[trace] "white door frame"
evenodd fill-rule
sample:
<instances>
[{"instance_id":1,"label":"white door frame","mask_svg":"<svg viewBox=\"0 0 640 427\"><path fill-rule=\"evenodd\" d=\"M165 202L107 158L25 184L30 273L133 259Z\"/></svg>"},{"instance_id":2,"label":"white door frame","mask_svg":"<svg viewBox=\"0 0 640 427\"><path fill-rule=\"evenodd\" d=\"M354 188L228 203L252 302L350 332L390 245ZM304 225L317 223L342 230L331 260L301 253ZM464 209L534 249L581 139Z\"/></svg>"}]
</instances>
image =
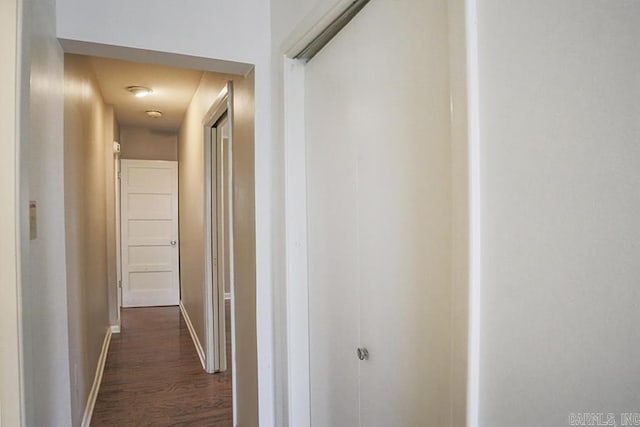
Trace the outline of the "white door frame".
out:
<instances>
[{"instance_id":1,"label":"white door frame","mask_svg":"<svg viewBox=\"0 0 640 427\"><path fill-rule=\"evenodd\" d=\"M226 365L225 318L225 291L219 279L221 275L218 268L214 279L214 265L218 265L217 243L212 251L211 241L217 241L217 231L212 228L212 214L216 208L212 195L215 188L212 178L212 157L219 150L211 150L217 142L211 130L226 113L229 132L229 151L227 171L229 175L229 188L233 188L233 83L229 80L216 99L202 121L203 128L204 158L205 224L205 290L204 294L206 371L211 373L228 369ZM232 368L232 393L234 426L237 421L237 412L235 330L235 298L233 244L233 202L229 199L229 250L228 259L230 274L231 338Z\"/></svg>"},{"instance_id":2,"label":"white door frame","mask_svg":"<svg viewBox=\"0 0 640 427\"><path fill-rule=\"evenodd\" d=\"M114 159L114 163L115 209L116 254L116 300L117 322L114 329L112 325L112 332L119 333L121 328L122 287L122 261L121 238L121 169L120 154L115 152Z\"/></svg>"},{"instance_id":3,"label":"white door frame","mask_svg":"<svg viewBox=\"0 0 640 427\"><path fill-rule=\"evenodd\" d=\"M310 427L310 396L309 327L307 229L306 149L305 128L305 100L304 95L305 73L305 65L304 61L284 58L284 114L285 118L284 141L285 226L286 298L287 350L287 362L289 426Z\"/></svg>"},{"instance_id":4,"label":"white door frame","mask_svg":"<svg viewBox=\"0 0 640 427\"><path fill-rule=\"evenodd\" d=\"M21 18L22 0L3 1L0 16L0 51L5 52L4 59L0 65L0 112L3 118L3 124L0 128L0 139L4 153L0 158L0 187L2 188L3 202L0 206L0 371L0 425L19 426L25 421L22 355L23 339L21 320L22 316L20 284L20 214L23 210L19 203L19 147L20 139L19 120L20 98L20 69Z\"/></svg>"}]
</instances>

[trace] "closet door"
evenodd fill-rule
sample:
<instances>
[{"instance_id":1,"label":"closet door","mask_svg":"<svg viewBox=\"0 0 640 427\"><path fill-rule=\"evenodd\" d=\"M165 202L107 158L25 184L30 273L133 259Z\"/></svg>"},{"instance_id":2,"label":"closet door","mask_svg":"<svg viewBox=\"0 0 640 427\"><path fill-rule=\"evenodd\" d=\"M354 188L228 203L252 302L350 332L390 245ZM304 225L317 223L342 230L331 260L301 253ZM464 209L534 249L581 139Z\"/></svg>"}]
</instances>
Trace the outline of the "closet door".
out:
<instances>
[{"instance_id":1,"label":"closet door","mask_svg":"<svg viewBox=\"0 0 640 427\"><path fill-rule=\"evenodd\" d=\"M370 358L361 364L360 388L361 426L449 426L450 334L451 213L448 72L446 3L428 0L371 1L349 28L354 35L352 50L359 71L351 86L350 99L359 99L360 114L367 120L357 124L358 158L358 206L361 312L360 346L368 348Z\"/></svg>"},{"instance_id":2,"label":"closet door","mask_svg":"<svg viewBox=\"0 0 640 427\"><path fill-rule=\"evenodd\" d=\"M314 119L307 121L307 154L308 216L310 381L311 417L312 426L358 426L358 361L355 355L355 346L358 341L359 327L359 271L357 142L352 135L344 109L343 97L326 95L348 93L351 80L336 63L344 64L349 62L349 54L343 49L330 49L307 66L305 115Z\"/></svg>"},{"instance_id":3,"label":"closet door","mask_svg":"<svg viewBox=\"0 0 640 427\"><path fill-rule=\"evenodd\" d=\"M306 107L309 238L309 281L312 425L317 427L342 426L415 426L448 425L450 358L450 295L451 215L447 27L446 2L427 0L378 0L370 2L306 67ZM367 348L369 357L361 361L356 356L356 348Z\"/></svg>"}]
</instances>

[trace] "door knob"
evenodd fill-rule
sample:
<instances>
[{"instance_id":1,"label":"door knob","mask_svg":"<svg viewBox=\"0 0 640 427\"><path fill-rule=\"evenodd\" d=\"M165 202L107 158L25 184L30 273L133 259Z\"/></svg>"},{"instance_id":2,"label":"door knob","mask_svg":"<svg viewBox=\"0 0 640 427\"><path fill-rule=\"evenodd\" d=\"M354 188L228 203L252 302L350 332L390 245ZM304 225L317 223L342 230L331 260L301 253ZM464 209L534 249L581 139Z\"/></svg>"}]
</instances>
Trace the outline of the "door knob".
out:
<instances>
[{"instance_id":1,"label":"door knob","mask_svg":"<svg viewBox=\"0 0 640 427\"><path fill-rule=\"evenodd\" d=\"M170 242L171 246L176 246L177 241L175 240L171 240Z\"/></svg>"},{"instance_id":2,"label":"door knob","mask_svg":"<svg viewBox=\"0 0 640 427\"><path fill-rule=\"evenodd\" d=\"M357 348L357 356L360 361L367 360L369 359L369 353L367 349L363 347L364 348Z\"/></svg>"}]
</instances>

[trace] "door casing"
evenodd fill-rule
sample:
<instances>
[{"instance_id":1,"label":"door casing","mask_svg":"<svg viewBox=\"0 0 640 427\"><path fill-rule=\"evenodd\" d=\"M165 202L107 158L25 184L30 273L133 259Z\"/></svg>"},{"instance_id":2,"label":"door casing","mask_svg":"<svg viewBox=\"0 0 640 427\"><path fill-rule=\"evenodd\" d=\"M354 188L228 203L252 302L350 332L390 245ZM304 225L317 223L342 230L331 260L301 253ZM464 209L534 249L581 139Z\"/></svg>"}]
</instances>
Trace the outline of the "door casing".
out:
<instances>
[{"instance_id":1,"label":"door casing","mask_svg":"<svg viewBox=\"0 0 640 427\"><path fill-rule=\"evenodd\" d=\"M215 136L216 124L226 115L229 133L227 164L223 169L228 175L228 194L232 194L233 180L233 85L230 80L220 93L203 119L204 184L205 214L205 290L204 294L206 371L210 373L227 370L226 362L225 299L224 287L220 279L223 268L218 261L219 257L217 249L220 243L219 232L214 225L214 212L219 211L217 204L217 183L212 179L213 159L218 159L219 143ZM235 329L235 312L233 238L233 202L231 198L226 198L228 205L225 210L229 217L228 255L222 262L228 262L231 315L231 354L233 417L235 426L237 419Z\"/></svg>"}]
</instances>

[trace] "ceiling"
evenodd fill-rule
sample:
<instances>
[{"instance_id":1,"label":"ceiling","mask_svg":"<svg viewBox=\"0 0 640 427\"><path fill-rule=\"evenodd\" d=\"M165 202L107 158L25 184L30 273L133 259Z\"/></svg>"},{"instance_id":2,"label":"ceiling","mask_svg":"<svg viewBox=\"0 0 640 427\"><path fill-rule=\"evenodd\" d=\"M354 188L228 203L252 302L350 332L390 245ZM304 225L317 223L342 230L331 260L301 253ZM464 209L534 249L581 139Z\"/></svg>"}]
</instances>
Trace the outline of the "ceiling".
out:
<instances>
[{"instance_id":1,"label":"ceiling","mask_svg":"<svg viewBox=\"0 0 640 427\"><path fill-rule=\"evenodd\" d=\"M135 126L170 131L178 131L190 102L200 82L203 72L192 70L95 57L91 57L91 62L105 102L113 106L120 126ZM126 86L143 86L153 89L152 93L142 98L137 98L126 90ZM160 110L164 115L157 119L150 118L145 114L145 110Z\"/></svg>"}]
</instances>

